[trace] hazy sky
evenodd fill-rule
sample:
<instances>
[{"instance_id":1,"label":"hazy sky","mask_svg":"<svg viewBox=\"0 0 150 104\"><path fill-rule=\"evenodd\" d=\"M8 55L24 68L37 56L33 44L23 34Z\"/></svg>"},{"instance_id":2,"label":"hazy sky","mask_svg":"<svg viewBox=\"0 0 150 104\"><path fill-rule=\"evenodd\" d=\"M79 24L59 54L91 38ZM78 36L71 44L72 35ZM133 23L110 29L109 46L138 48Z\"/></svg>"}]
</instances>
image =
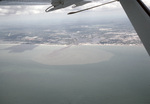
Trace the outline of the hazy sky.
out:
<instances>
[{"instance_id":1,"label":"hazy sky","mask_svg":"<svg viewBox=\"0 0 150 104\"><path fill-rule=\"evenodd\" d=\"M12 15L10 14L17 15L27 15L38 14L45 13L45 9L50 6L48 5L40 5L36 6L1 6L0 9L0 15ZM81 9L97 5L103 3L108 2L106 1L110 1L111 0L107 0L103 1L105 0L101 0L99 1L90 3L80 7L74 8L71 7L71 6L64 9L59 10L52 12L51 13L51 14L62 13L66 13L74 10ZM109 5L108 5L95 9L92 10L94 11L98 11L107 9L108 11L108 9L112 10L116 9L120 9L120 7L121 7L119 3L114 3Z\"/></svg>"},{"instance_id":2,"label":"hazy sky","mask_svg":"<svg viewBox=\"0 0 150 104\"><path fill-rule=\"evenodd\" d=\"M74 8L71 7L71 6L64 9L62 9L48 13L45 13L45 9L50 6L49 5L45 5L29 6L1 6L0 9L0 21L8 21L14 19L19 20L27 19L25 20L31 19L36 20L34 19L40 20L44 19L59 20L64 18L67 19L82 18L89 19L102 19L113 18L113 17L117 19L118 18L122 17L126 17L126 15L119 2L117 2L100 7L77 14L69 16L68 17L67 13L70 12L82 9L93 6L110 1L112 0L98 0L98 1L90 3L80 7ZM148 0L143 0L149 7L150 5L150 1Z\"/></svg>"},{"instance_id":3,"label":"hazy sky","mask_svg":"<svg viewBox=\"0 0 150 104\"><path fill-rule=\"evenodd\" d=\"M49 6L47 5L42 5L38 6L1 6L0 9L0 13L1 17L3 15L28 15L38 14L45 13L45 9ZM80 7L74 8L71 7L71 6L64 9L59 10L49 13L51 14L62 13L66 13L66 14L71 11L78 10L76 9L81 9L97 5L103 3L110 1L112 0L98 0L98 1L90 3ZM113 3L108 5L106 5L95 9L89 10L93 12L102 11L108 11L108 10L110 11L122 9L122 8L119 2L115 2L117 3ZM150 1L148 0L143 0L149 7L150 5Z\"/></svg>"}]
</instances>

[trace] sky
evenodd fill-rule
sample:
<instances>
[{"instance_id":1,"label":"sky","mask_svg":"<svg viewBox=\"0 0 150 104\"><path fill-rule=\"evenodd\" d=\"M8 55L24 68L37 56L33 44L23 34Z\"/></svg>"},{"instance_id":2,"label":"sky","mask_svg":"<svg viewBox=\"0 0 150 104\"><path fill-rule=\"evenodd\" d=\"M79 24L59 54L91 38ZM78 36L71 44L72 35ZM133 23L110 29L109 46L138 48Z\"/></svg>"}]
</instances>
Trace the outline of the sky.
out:
<instances>
[{"instance_id":1,"label":"sky","mask_svg":"<svg viewBox=\"0 0 150 104\"><path fill-rule=\"evenodd\" d=\"M10 15L26 15L41 14L45 13L45 9L50 5L45 5L29 6L21 6L17 5L19 6L1 6L0 9L0 14L1 16ZM59 10L49 13L51 14L55 14L60 13L58 14L65 13L67 14L68 12L76 10L85 8L101 4L102 3L104 3L112 0L98 0L95 2L93 2L80 7L74 8L71 7L71 6L64 9ZM94 10L94 12L101 11L112 11L122 9L122 8L119 2L115 2L117 3L113 3L108 5L106 5L95 9L89 10L93 12ZM145 3L146 4L149 6L150 6L150 1L148 0L143 0Z\"/></svg>"},{"instance_id":2,"label":"sky","mask_svg":"<svg viewBox=\"0 0 150 104\"><path fill-rule=\"evenodd\" d=\"M24 20L24 19L29 20L44 20L48 19L55 20L63 20L64 18L67 19L77 19L81 18L92 19L104 19L113 18L113 17L117 19L118 18L123 17L127 18L126 15L119 2L115 2L111 4L110 4L100 7L90 10L80 13L74 15L68 16L67 13L74 11L84 9L93 6L98 5L102 3L105 3L110 1L112 0L97 0L95 1L87 4L83 6L75 8L72 8L72 6L70 6L66 8L54 11L47 13L45 11L46 8L50 6L51 5L41 5L31 6L27 5L25 6L21 5L13 6L0 6L0 21ZM148 0L143 0L147 6L148 5L150 8L150 1Z\"/></svg>"},{"instance_id":3,"label":"sky","mask_svg":"<svg viewBox=\"0 0 150 104\"><path fill-rule=\"evenodd\" d=\"M45 13L45 10L48 6L49 8L49 5L45 5L29 6L21 6L17 5L19 6L1 6L0 9L0 14L1 16L10 15L25 15L40 14ZM103 1L105 0L101 0L99 1L90 3L80 7L76 8L72 8L71 6L64 9L59 10L51 12L50 14L65 13L75 10L81 9L97 5L103 3L108 2L106 1L110 1L111 0L107 0ZM110 10L108 9L112 10L116 9L120 9L121 7L119 3L115 3L101 7L97 9L93 9L93 11L106 10L104 9Z\"/></svg>"}]
</instances>

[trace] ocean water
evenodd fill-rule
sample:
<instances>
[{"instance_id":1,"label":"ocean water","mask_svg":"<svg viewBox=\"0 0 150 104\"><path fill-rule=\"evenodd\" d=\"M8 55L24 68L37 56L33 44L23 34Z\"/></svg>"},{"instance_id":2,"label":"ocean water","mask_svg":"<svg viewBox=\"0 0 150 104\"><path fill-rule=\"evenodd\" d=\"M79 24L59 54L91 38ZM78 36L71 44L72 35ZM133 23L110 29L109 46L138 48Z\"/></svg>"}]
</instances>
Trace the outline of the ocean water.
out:
<instances>
[{"instance_id":1,"label":"ocean water","mask_svg":"<svg viewBox=\"0 0 150 104\"><path fill-rule=\"evenodd\" d=\"M40 45L28 45L24 44L18 45L9 45L0 45L0 104L150 104L150 58L143 47L144 46L105 46L93 45L71 46L62 46Z\"/></svg>"}]
</instances>

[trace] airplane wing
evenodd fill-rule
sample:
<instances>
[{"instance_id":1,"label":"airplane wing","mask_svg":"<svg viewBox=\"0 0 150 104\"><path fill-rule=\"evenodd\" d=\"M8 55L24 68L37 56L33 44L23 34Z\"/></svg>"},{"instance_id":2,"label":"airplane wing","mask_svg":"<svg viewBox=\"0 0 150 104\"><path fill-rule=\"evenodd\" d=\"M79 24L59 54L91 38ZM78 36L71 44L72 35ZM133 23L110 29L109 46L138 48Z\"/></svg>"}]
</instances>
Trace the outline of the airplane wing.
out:
<instances>
[{"instance_id":1,"label":"airplane wing","mask_svg":"<svg viewBox=\"0 0 150 104\"><path fill-rule=\"evenodd\" d=\"M140 0L120 0L120 2L125 11L129 18L139 37L141 40L149 55L150 55L150 12L149 8L147 8L145 4Z\"/></svg>"},{"instance_id":2,"label":"airplane wing","mask_svg":"<svg viewBox=\"0 0 150 104\"><path fill-rule=\"evenodd\" d=\"M48 12L53 11L55 10L64 8L69 6L74 5L73 7L76 7L81 6L88 3L93 2L90 0L51 0L51 2L52 6L51 6L44 11Z\"/></svg>"},{"instance_id":3,"label":"airplane wing","mask_svg":"<svg viewBox=\"0 0 150 104\"><path fill-rule=\"evenodd\" d=\"M59 4L64 5L66 5L69 6L67 5L71 5L75 4L76 6L80 6L90 2L93 0L0 0L0 5L44 5L53 4L51 5L55 7L61 5ZM65 6L63 6L65 7L67 6Z\"/></svg>"},{"instance_id":4,"label":"airplane wing","mask_svg":"<svg viewBox=\"0 0 150 104\"><path fill-rule=\"evenodd\" d=\"M48 12L59 9L64 8L69 6L74 5L73 7L76 7L81 6L87 3L89 3L92 1L90 0L0 0L0 5L50 5L50 4L52 5L45 10L47 12Z\"/></svg>"}]
</instances>

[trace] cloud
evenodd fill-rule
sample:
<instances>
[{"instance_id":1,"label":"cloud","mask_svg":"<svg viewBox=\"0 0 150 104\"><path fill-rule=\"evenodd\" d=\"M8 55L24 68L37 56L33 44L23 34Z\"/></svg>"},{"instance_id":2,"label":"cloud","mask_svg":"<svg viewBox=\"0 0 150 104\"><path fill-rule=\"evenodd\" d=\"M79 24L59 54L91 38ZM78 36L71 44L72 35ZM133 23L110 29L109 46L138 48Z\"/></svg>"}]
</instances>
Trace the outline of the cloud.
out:
<instances>
[{"instance_id":1,"label":"cloud","mask_svg":"<svg viewBox=\"0 0 150 104\"><path fill-rule=\"evenodd\" d=\"M0 15L28 15L37 14L41 14L45 12L45 9L50 5L44 5L30 6L32 5L28 6L23 5L19 6L1 6L0 9ZM103 0L99 1L99 2L96 0L92 0L94 1L95 1L95 2L87 4L83 6L76 8L72 8L71 6L66 8L62 9L52 12L53 13L60 13L69 12L73 10L77 10L93 6L97 5L103 2ZM102 7L102 9L116 8L118 4L110 4L110 5ZM106 2L110 0L105 0Z\"/></svg>"},{"instance_id":2,"label":"cloud","mask_svg":"<svg viewBox=\"0 0 150 104\"><path fill-rule=\"evenodd\" d=\"M50 5L44 5L30 6L32 5L28 6L22 5L20 6L1 6L0 9L0 13L1 17L3 15L27 15L40 14L45 13L45 9ZM62 9L51 12L52 14L55 13L53 14L68 12L72 11L86 8L98 5L104 3L111 1L109 0L93 0L94 2L81 6L82 7L72 8L71 6L64 9ZM100 7L99 7L96 9L89 10L92 11L98 11L111 10L109 11L120 9L121 7L120 3L118 2L110 4ZM143 0L145 4L149 6L150 8L150 4L149 0Z\"/></svg>"},{"instance_id":3,"label":"cloud","mask_svg":"<svg viewBox=\"0 0 150 104\"><path fill-rule=\"evenodd\" d=\"M34 14L43 13L44 12L44 8L46 7L43 6L1 6L0 9L0 15L13 15L11 14L18 15L27 15Z\"/></svg>"},{"instance_id":4,"label":"cloud","mask_svg":"<svg viewBox=\"0 0 150 104\"><path fill-rule=\"evenodd\" d=\"M150 1L148 0L141 0L147 5L150 9Z\"/></svg>"}]
</instances>

